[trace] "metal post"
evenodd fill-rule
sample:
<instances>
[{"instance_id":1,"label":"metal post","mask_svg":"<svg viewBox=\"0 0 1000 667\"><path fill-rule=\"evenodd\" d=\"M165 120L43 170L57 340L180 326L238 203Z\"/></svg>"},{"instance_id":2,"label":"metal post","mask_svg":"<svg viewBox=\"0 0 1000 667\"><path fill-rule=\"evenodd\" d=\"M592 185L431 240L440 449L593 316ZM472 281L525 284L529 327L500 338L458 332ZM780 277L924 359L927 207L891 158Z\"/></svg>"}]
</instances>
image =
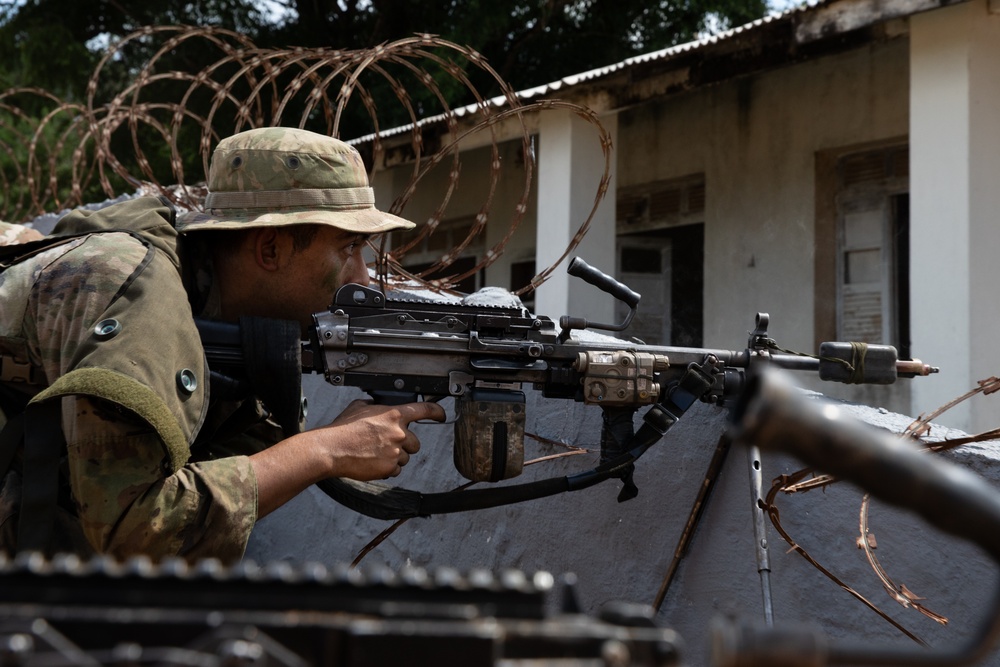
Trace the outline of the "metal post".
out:
<instances>
[{"instance_id":1,"label":"metal post","mask_svg":"<svg viewBox=\"0 0 1000 667\"><path fill-rule=\"evenodd\" d=\"M763 479L760 450L756 445L746 447L750 473L750 487L752 506L755 551L758 571L761 583L765 623L769 627L773 627L773 613L770 582L770 570L766 524L766 520L762 493Z\"/></svg>"},{"instance_id":2,"label":"metal post","mask_svg":"<svg viewBox=\"0 0 1000 667\"><path fill-rule=\"evenodd\" d=\"M659 612L681 560L685 555L709 498L714 488L719 476L732 442L724 433L718 443L690 512L684 529L676 547L673 558L654 601L653 607Z\"/></svg>"}]
</instances>

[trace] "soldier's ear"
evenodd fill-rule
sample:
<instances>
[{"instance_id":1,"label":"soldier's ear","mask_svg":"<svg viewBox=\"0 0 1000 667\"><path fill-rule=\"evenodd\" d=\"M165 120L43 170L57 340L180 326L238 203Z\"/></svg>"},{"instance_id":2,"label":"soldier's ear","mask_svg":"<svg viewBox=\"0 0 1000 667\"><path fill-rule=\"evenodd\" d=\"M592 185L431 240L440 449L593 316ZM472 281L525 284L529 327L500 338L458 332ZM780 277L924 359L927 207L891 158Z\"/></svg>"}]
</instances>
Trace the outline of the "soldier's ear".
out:
<instances>
[{"instance_id":1,"label":"soldier's ear","mask_svg":"<svg viewBox=\"0 0 1000 667\"><path fill-rule=\"evenodd\" d=\"M255 230L253 247L255 264L260 268L266 271L274 271L280 269L284 248L282 247L286 239L276 228L263 227Z\"/></svg>"}]
</instances>

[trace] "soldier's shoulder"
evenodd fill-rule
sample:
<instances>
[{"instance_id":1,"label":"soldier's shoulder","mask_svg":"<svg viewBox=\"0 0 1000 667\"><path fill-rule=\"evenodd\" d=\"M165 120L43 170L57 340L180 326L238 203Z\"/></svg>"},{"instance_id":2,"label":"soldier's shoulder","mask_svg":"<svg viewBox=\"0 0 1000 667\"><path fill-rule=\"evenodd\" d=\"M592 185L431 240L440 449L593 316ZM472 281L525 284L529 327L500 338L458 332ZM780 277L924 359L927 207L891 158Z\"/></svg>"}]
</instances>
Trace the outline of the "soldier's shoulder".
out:
<instances>
[{"instance_id":1,"label":"soldier's shoulder","mask_svg":"<svg viewBox=\"0 0 1000 667\"><path fill-rule=\"evenodd\" d=\"M28 286L33 286L42 301L67 298L71 295L82 295L115 294L139 274L150 250L147 246L127 233L109 232L76 237L41 252L17 267L24 276Z\"/></svg>"},{"instance_id":2,"label":"soldier's shoulder","mask_svg":"<svg viewBox=\"0 0 1000 667\"><path fill-rule=\"evenodd\" d=\"M34 229L20 224L0 221L0 246L5 246L21 244L42 239L43 235Z\"/></svg>"}]
</instances>

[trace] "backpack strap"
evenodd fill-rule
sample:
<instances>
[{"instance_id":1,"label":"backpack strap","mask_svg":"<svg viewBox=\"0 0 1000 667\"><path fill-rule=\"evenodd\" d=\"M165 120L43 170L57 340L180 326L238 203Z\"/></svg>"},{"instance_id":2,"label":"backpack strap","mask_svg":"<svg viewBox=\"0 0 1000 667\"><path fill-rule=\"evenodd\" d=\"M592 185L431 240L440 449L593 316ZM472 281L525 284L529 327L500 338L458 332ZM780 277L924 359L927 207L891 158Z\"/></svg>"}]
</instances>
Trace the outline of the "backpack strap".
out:
<instances>
[{"instance_id":1,"label":"backpack strap","mask_svg":"<svg viewBox=\"0 0 1000 667\"><path fill-rule=\"evenodd\" d=\"M10 267L49 249L94 232L83 232L59 236L49 236L29 242L4 246L0 246L0 272ZM127 231L125 230L113 230L117 231Z\"/></svg>"},{"instance_id":2,"label":"backpack strap","mask_svg":"<svg viewBox=\"0 0 1000 667\"><path fill-rule=\"evenodd\" d=\"M29 385L44 385L45 381L44 374L41 368L25 361L20 360L13 356L0 354L0 383L23 383Z\"/></svg>"},{"instance_id":3,"label":"backpack strap","mask_svg":"<svg viewBox=\"0 0 1000 667\"><path fill-rule=\"evenodd\" d=\"M0 429L0 481L3 480L12 463L17 450L23 441L24 427L24 410L30 397L7 387L0 381L0 416L6 417L6 421ZM0 355L0 367L1 369L5 358ZM0 372L0 379L5 379L2 372Z\"/></svg>"},{"instance_id":4,"label":"backpack strap","mask_svg":"<svg viewBox=\"0 0 1000 667\"><path fill-rule=\"evenodd\" d=\"M17 449L23 440L25 418L23 413L19 413L9 419L0 431L0 481L4 478L12 463Z\"/></svg>"},{"instance_id":5,"label":"backpack strap","mask_svg":"<svg viewBox=\"0 0 1000 667\"><path fill-rule=\"evenodd\" d=\"M61 407L58 401L29 404L21 416L25 443L22 464L22 494L20 514L18 522L18 551L44 551L50 546L58 500L59 480L59 464L64 444L64 438L61 428Z\"/></svg>"}]
</instances>

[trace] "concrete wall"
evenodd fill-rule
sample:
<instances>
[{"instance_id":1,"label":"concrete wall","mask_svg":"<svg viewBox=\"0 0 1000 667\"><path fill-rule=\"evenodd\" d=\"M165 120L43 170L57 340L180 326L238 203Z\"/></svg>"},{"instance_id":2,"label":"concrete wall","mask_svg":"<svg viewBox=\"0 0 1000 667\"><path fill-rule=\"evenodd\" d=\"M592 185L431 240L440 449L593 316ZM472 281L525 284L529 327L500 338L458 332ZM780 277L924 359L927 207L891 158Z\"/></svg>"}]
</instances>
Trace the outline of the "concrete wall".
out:
<instances>
[{"instance_id":1,"label":"concrete wall","mask_svg":"<svg viewBox=\"0 0 1000 667\"><path fill-rule=\"evenodd\" d=\"M704 338L707 347L742 347L756 311L770 312L773 335L783 346L805 352L815 352L814 311L814 264L817 253L834 253L834 248L816 248L814 232L816 213L816 154L820 151L907 135L908 49L905 38L891 42L799 64L635 107L619 114L619 187L704 172L706 180ZM894 392L870 395L848 388L822 387L822 391L857 400L876 399L894 410L910 411L909 402L893 399Z\"/></svg>"},{"instance_id":2,"label":"concrete wall","mask_svg":"<svg viewBox=\"0 0 1000 667\"><path fill-rule=\"evenodd\" d=\"M698 403L668 435L639 461L635 478L641 495L628 503L617 504L618 482L608 482L583 491L501 508L407 521L365 558L361 566L505 569L577 574L584 611L595 613L608 601L654 602L725 422L724 410ZM824 491L779 498L782 522L793 538L817 560L914 633L940 650L967 639L977 626L998 582L997 568L977 549L930 529L915 518L876 502L871 509L871 529L879 541L876 553L894 580L921 596L926 607L950 619L945 627L888 599L856 545L860 492L842 483ZM744 450L732 448L702 520L656 620L658 624L678 630L686 642L685 665L709 665L709 622L721 613L752 621L762 620L762 595L754 556L748 464ZM775 624L812 623L836 640L911 649L915 644L794 554L769 527L771 578ZM246 557L258 561L348 563L390 523L355 514L313 488L257 524ZM596 449L599 432L599 410L564 401L545 401L529 391L528 432ZM448 491L463 481L452 466L451 426L417 425L423 448L395 482L420 491ZM351 391L309 381L311 424L329 422L351 396ZM955 458L995 480L1000 476L1000 451L994 444L965 449ZM596 453L527 467L523 479L563 475L594 466ZM773 478L802 467L796 460L765 453L762 463L766 490ZM852 412L885 428L901 430L910 418L860 406ZM528 459L559 451L530 441L526 445ZM937 428L938 438L949 433Z\"/></svg>"},{"instance_id":3,"label":"concrete wall","mask_svg":"<svg viewBox=\"0 0 1000 667\"><path fill-rule=\"evenodd\" d=\"M568 276L565 270L573 256L578 256L609 275L615 274L615 198L617 174L612 162L608 165L596 129L573 113L561 110L542 115L539 130L539 196L537 244L538 270L557 264L568 250L578 232L589 219L590 227L579 245L537 291L536 312L555 318L565 314L586 318L592 322L609 323L614 322L615 302L579 279ZM617 140L617 119L614 115L601 119L613 145ZM608 166L612 167L606 196L598 204L597 197L602 177Z\"/></svg>"}]
</instances>

